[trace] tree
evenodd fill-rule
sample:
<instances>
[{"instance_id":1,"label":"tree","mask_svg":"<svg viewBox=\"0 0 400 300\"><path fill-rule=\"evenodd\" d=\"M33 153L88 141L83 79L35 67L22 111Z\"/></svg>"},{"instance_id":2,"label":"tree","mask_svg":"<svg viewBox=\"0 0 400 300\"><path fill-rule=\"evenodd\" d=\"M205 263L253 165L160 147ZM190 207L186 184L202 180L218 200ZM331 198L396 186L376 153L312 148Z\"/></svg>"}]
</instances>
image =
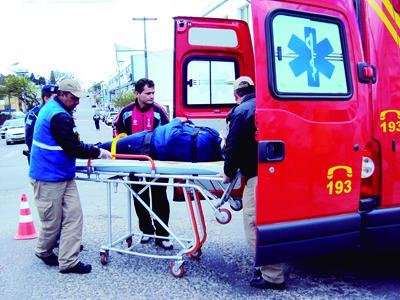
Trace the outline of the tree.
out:
<instances>
[{"instance_id":1,"label":"tree","mask_svg":"<svg viewBox=\"0 0 400 300\"><path fill-rule=\"evenodd\" d=\"M128 91L116 97L114 103L114 107L117 108L123 107L128 104L136 100L136 97L133 91Z\"/></svg>"},{"instance_id":2,"label":"tree","mask_svg":"<svg viewBox=\"0 0 400 300\"><path fill-rule=\"evenodd\" d=\"M52 70L51 72L53 73L54 79L54 84L58 83L62 80L66 78L73 78L73 77L72 73L68 72L64 72L56 70ZM50 79L51 81L51 78Z\"/></svg>"},{"instance_id":3,"label":"tree","mask_svg":"<svg viewBox=\"0 0 400 300\"><path fill-rule=\"evenodd\" d=\"M55 75L53 69L50 74L49 83L55 85L56 83Z\"/></svg>"},{"instance_id":4,"label":"tree","mask_svg":"<svg viewBox=\"0 0 400 300\"><path fill-rule=\"evenodd\" d=\"M38 104L39 100L37 96L39 89L35 84L31 82L29 78L22 77L14 75L6 75L0 82L0 96L13 96L18 97L19 100L25 103L25 104L28 109Z\"/></svg>"}]
</instances>

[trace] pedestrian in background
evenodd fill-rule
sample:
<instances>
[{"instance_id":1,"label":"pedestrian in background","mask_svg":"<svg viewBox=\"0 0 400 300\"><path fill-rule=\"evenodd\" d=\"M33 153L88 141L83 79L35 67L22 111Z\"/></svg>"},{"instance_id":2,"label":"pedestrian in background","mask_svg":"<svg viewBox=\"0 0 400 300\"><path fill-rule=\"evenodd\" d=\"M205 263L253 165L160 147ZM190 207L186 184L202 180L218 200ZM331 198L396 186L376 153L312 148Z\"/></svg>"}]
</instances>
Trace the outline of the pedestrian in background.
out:
<instances>
[{"instance_id":1,"label":"pedestrian in background","mask_svg":"<svg viewBox=\"0 0 400 300\"><path fill-rule=\"evenodd\" d=\"M58 90L57 86L52 84L43 85L41 93L42 103L36 106L30 110L27 114L25 118L25 142L29 149L22 152L26 155L28 159L28 164L30 160L30 153L32 145L33 134L34 128L39 112L46 103L57 95L57 90Z\"/></svg>"},{"instance_id":2,"label":"pedestrian in background","mask_svg":"<svg viewBox=\"0 0 400 300\"><path fill-rule=\"evenodd\" d=\"M155 87L154 82L146 78L142 78L135 83L135 92L136 100L122 108L114 122L114 127L117 135L121 133L125 133L129 135L146 130L152 130L158 126L169 123L169 118L164 108L154 101ZM143 234L140 241L143 245L148 243L153 239L154 233L157 237L155 240L156 245L168 250L173 249L173 244L167 239L162 237L168 237L169 234L159 222L154 221L154 226L150 215L146 208L136 199L134 199L135 210L139 221L139 227ZM151 189L152 208L155 214L168 226L170 209L166 191L166 186L159 186L153 185ZM146 204L150 206L150 199L149 188L140 195ZM137 193L143 189L143 185L132 185L132 189ZM158 179L157 182L167 182L167 179ZM136 181L139 179L132 176L129 180Z\"/></svg>"},{"instance_id":3,"label":"pedestrian in background","mask_svg":"<svg viewBox=\"0 0 400 300\"><path fill-rule=\"evenodd\" d=\"M245 181L245 185L242 198L243 204L243 215L246 238L254 254L255 253L256 235L256 200L255 195L258 178L258 166L257 143L255 136L256 132L255 121L255 114L256 104L254 83L250 77L242 76L237 79L234 83L234 97L238 105L231 110L227 117L228 131L224 153L224 183L232 182L239 170ZM257 288L282 290L285 288L284 265L280 263L262 266L255 270L254 278L250 281L250 285Z\"/></svg>"},{"instance_id":4,"label":"pedestrian in background","mask_svg":"<svg viewBox=\"0 0 400 300\"><path fill-rule=\"evenodd\" d=\"M94 122L95 124L96 130L100 130L100 114L97 112L96 111L93 117Z\"/></svg>"},{"instance_id":5,"label":"pedestrian in background","mask_svg":"<svg viewBox=\"0 0 400 300\"><path fill-rule=\"evenodd\" d=\"M60 273L78 273L82 274L91 272L91 265L80 262L78 257L79 255L82 235L83 219L79 195L75 181L75 158L96 158L111 159L111 152L81 142L71 113L79 103L79 98L86 96L79 83L72 79L65 79L59 83L59 89L56 97L48 102L40 111L34 130L31 153L31 161L29 173L34 190L35 202L41 222L41 227L35 253L45 264L52 266L59 266ZM61 230L61 235L58 258L53 251Z\"/></svg>"}]
</instances>

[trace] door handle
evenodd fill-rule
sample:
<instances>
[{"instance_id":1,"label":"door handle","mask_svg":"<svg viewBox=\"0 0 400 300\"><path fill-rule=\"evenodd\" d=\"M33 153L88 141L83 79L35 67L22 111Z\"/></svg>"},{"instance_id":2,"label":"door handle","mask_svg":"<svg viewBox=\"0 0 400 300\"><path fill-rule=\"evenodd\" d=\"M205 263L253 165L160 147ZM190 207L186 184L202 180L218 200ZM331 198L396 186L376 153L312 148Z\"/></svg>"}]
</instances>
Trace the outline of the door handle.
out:
<instances>
[{"instance_id":1,"label":"door handle","mask_svg":"<svg viewBox=\"0 0 400 300\"><path fill-rule=\"evenodd\" d=\"M276 162L281 161L284 159L285 155L285 145L283 141L275 140L268 140L266 141L260 141L258 145L259 161L260 163L267 162Z\"/></svg>"}]
</instances>

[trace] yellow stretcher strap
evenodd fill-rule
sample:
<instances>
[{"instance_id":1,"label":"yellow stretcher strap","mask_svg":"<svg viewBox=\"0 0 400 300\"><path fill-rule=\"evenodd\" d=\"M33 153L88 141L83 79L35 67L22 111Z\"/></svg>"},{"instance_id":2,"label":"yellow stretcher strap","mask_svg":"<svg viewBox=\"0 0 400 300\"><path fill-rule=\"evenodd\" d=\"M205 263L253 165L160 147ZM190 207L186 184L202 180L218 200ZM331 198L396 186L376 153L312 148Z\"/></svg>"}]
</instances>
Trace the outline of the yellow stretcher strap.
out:
<instances>
[{"instance_id":1,"label":"yellow stretcher strap","mask_svg":"<svg viewBox=\"0 0 400 300\"><path fill-rule=\"evenodd\" d=\"M112 159L115 160L116 158L115 156L117 147L117 143L119 139L124 137L128 135L125 133L120 133L122 134L118 134L112 141L111 148L111 154L113 154L113 155Z\"/></svg>"}]
</instances>

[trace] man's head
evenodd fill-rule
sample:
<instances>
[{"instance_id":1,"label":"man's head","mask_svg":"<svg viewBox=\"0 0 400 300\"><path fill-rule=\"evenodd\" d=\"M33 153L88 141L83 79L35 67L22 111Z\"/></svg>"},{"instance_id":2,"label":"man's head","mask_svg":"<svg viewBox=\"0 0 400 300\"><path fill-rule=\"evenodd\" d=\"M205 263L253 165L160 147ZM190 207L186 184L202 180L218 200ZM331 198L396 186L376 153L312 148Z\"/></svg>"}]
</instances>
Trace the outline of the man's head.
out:
<instances>
[{"instance_id":1,"label":"man's head","mask_svg":"<svg viewBox=\"0 0 400 300\"><path fill-rule=\"evenodd\" d=\"M148 106L152 106L154 102L154 100L155 86L153 81L146 78L141 78L143 79L138 80L135 85L135 96L137 97L138 103L141 108Z\"/></svg>"},{"instance_id":2,"label":"man's head","mask_svg":"<svg viewBox=\"0 0 400 300\"><path fill-rule=\"evenodd\" d=\"M47 84L42 87L41 96L44 103L45 104L51 99L55 97L57 95L58 87L55 85L51 84Z\"/></svg>"},{"instance_id":3,"label":"man's head","mask_svg":"<svg viewBox=\"0 0 400 300\"><path fill-rule=\"evenodd\" d=\"M78 81L77 81L73 79L64 79L59 83L58 92L58 96L61 101L68 109L73 110L79 103L79 99L86 96L86 94L83 90Z\"/></svg>"},{"instance_id":4,"label":"man's head","mask_svg":"<svg viewBox=\"0 0 400 300\"><path fill-rule=\"evenodd\" d=\"M242 76L238 78L237 78L234 83L234 96L237 103L239 104L244 96L248 94L253 93L255 92L255 88L253 80L250 77L246 76Z\"/></svg>"}]
</instances>

